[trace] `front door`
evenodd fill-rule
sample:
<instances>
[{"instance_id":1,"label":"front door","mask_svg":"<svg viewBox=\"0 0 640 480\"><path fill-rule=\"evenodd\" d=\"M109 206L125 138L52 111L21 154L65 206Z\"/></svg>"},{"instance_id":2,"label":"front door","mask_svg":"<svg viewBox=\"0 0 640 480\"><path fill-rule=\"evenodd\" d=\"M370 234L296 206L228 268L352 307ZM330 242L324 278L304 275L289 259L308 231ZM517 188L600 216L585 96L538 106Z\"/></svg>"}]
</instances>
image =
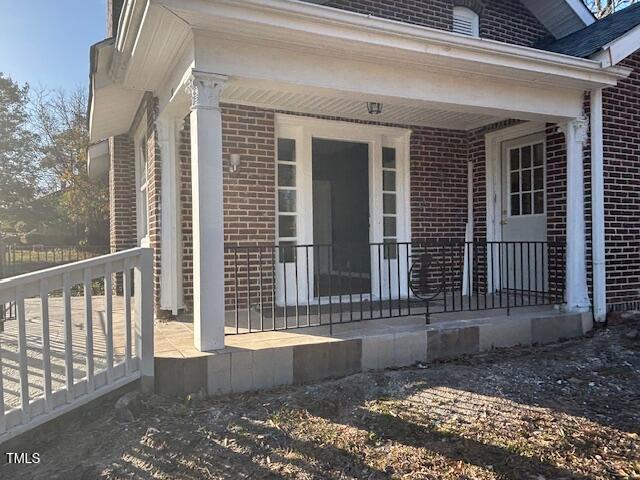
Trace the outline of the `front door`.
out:
<instances>
[{"instance_id":1,"label":"front door","mask_svg":"<svg viewBox=\"0 0 640 480\"><path fill-rule=\"evenodd\" d=\"M410 238L408 131L403 129L291 116L276 115L276 128L278 248L275 264L276 305L296 305L332 303L331 297L354 297L358 300L406 296L408 288L406 279L410 252L407 242Z\"/></svg>"},{"instance_id":2,"label":"front door","mask_svg":"<svg viewBox=\"0 0 640 480\"><path fill-rule=\"evenodd\" d=\"M544 243L547 239L546 194L546 152L544 134L536 134L502 143L501 166L502 187L501 200L501 228L503 244L502 249L502 288L517 291L541 291L545 289L546 279L545 273L547 252Z\"/></svg>"},{"instance_id":3,"label":"front door","mask_svg":"<svg viewBox=\"0 0 640 480\"><path fill-rule=\"evenodd\" d=\"M371 273L371 265L369 243L369 144L362 143L313 138L312 143L313 221L313 242L316 246L315 255L315 295L323 297L331 295L354 295L369 292Z\"/></svg>"}]
</instances>

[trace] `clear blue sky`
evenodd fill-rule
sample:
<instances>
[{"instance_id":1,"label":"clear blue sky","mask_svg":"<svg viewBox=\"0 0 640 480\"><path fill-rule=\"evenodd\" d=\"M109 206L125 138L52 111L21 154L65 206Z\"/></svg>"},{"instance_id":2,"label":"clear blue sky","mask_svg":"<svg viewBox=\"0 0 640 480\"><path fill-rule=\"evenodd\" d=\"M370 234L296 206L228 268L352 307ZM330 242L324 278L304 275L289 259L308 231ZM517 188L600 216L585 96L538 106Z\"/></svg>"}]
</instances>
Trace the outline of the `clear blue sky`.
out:
<instances>
[{"instance_id":1,"label":"clear blue sky","mask_svg":"<svg viewBox=\"0 0 640 480\"><path fill-rule=\"evenodd\" d=\"M72 89L77 86L88 87L89 63L89 46L106 37L106 0L0 0L0 71L22 84L26 82L35 87Z\"/></svg>"}]
</instances>

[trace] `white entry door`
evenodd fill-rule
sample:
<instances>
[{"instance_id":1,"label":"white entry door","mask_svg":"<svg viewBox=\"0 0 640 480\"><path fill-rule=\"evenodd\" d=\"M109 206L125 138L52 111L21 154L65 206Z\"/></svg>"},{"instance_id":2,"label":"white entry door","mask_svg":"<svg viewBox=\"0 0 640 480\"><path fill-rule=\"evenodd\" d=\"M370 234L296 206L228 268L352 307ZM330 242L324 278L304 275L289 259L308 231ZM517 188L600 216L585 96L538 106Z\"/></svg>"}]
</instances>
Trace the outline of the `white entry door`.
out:
<instances>
[{"instance_id":1,"label":"white entry door","mask_svg":"<svg viewBox=\"0 0 640 480\"><path fill-rule=\"evenodd\" d=\"M537 134L503 142L501 158L501 231L503 244L501 253L502 272L503 278L501 282L502 288L519 291L541 291L546 290L547 249L544 243L547 239L546 192L546 156L545 139L543 134Z\"/></svg>"},{"instance_id":2,"label":"white entry door","mask_svg":"<svg viewBox=\"0 0 640 480\"><path fill-rule=\"evenodd\" d=\"M409 200L409 130L278 114L276 118L276 142L278 194L277 200L279 260L276 267L276 304L281 305L316 303L336 300L329 297L348 297L350 292L365 299L406 297L408 290L406 278L409 264L410 215ZM314 168L314 146L324 142L328 154L323 159L339 155L329 147L347 146L365 151L356 155L360 169L344 175L363 196L339 199L341 193L355 194L344 185L331 185L332 175ZM342 209L339 222L335 209ZM351 228L353 234L345 236ZM395 244L385 248L386 243Z\"/></svg>"}]
</instances>

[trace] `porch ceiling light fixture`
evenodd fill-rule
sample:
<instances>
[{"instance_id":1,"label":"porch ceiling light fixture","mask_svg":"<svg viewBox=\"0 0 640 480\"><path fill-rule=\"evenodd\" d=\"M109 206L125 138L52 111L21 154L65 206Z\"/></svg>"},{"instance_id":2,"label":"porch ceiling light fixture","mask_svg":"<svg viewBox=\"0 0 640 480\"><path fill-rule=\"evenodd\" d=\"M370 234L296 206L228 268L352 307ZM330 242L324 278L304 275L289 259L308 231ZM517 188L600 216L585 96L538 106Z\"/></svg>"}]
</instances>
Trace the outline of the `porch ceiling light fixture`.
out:
<instances>
[{"instance_id":1,"label":"porch ceiling light fixture","mask_svg":"<svg viewBox=\"0 0 640 480\"><path fill-rule=\"evenodd\" d=\"M368 113L372 115L378 115L382 113L383 108L383 104L378 102L367 102L366 104Z\"/></svg>"},{"instance_id":2,"label":"porch ceiling light fixture","mask_svg":"<svg viewBox=\"0 0 640 480\"><path fill-rule=\"evenodd\" d=\"M232 172L236 172L239 168L241 161L241 159L240 154L235 153L230 155L230 171Z\"/></svg>"}]
</instances>

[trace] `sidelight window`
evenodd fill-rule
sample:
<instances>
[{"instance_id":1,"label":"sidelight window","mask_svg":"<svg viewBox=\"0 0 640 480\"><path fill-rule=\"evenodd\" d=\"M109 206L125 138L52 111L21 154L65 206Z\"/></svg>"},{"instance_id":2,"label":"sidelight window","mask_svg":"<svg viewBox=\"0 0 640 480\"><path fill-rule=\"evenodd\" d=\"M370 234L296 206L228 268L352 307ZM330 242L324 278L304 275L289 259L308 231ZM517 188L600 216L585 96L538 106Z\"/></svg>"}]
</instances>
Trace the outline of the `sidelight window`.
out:
<instances>
[{"instance_id":1,"label":"sidelight window","mask_svg":"<svg viewBox=\"0 0 640 480\"><path fill-rule=\"evenodd\" d=\"M295 249L297 233L297 186L296 143L295 139L278 138L277 143L277 184L278 232L279 245L283 248L279 249L279 263L292 263L295 258Z\"/></svg>"}]
</instances>

